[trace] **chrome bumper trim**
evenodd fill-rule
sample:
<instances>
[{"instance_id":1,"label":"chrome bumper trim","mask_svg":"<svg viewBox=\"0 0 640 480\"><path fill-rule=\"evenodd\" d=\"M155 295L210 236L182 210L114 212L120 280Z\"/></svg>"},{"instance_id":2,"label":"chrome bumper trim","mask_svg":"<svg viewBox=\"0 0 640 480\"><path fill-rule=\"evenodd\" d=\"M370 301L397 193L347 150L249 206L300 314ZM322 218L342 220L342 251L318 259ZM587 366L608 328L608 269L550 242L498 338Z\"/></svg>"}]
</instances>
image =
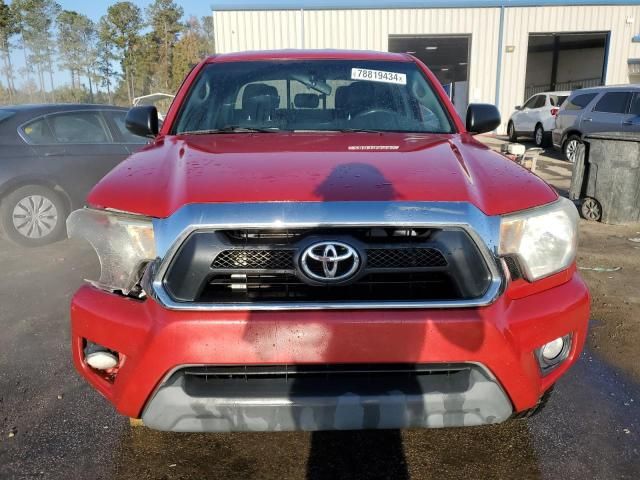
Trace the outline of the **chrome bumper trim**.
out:
<instances>
[{"instance_id":1,"label":"chrome bumper trim","mask_svg":"<svg viewBox=\"0 0 640 480\"><path fill-rule=\"evenodd\" d=\"M494 302L501 292L504 284L504 273L497 255L500 227L500 217L486 215L470 203L458 202L384 202L285 202L226 204L190 204L183 207L167 219L153 219L156 247L159 257L154 264L150 284L145 288L148 294L164 306L173 310L219 311L276 310L367 309L461 308L486 306ZM290 302L243 304L217 304L174 301L163 288L163 280L172 259L188 236L194 231L230 229L298 229L324 227L386 227L457 228L465 230L477 245L492 275L492 279L485 294L476 299L449 301L400 301L378 302L373 301L300 303Z\"/></svg>"}]
</instances>

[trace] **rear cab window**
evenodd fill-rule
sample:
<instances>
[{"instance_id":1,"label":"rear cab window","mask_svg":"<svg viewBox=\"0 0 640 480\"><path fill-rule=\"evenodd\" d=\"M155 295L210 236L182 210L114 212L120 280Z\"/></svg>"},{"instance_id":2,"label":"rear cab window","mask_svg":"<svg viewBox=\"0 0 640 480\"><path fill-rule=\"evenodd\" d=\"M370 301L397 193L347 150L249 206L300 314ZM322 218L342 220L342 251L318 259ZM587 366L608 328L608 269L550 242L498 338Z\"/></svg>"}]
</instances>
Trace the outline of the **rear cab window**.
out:
<instances>
[{"instance_id":1,"label":"rear cab window","mask_svg":"<svg viewBox=\"0 0 640 480\"><path fill-rule=\"evenodd\" d=\"M597 95L597 93L587 93L585 94L579 94L573 97L571 97L566 101L564 106L566 110L581 110L585 108Z\"/></svg>"}]
</instances>

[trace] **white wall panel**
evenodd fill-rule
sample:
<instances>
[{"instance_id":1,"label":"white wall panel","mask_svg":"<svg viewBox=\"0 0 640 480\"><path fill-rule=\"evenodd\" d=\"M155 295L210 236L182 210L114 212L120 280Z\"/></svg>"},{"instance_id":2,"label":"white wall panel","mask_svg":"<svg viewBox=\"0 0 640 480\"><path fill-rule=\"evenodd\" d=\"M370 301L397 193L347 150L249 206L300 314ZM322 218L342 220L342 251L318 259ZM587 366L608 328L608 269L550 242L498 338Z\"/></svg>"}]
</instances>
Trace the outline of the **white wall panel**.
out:
<instances>
[{"instance_id":1,"label":"white wall panel","mask_svg":"<svg viewBox=\"0 0 640 480\"><path fill-rule=\"evenodd\" d=\"M287 11L226 11L213 13L216 48L217 53L224 53L237 51L294 48L303 48L301 41L301 11L285 10Z\"/></svg>"}]
</instances>

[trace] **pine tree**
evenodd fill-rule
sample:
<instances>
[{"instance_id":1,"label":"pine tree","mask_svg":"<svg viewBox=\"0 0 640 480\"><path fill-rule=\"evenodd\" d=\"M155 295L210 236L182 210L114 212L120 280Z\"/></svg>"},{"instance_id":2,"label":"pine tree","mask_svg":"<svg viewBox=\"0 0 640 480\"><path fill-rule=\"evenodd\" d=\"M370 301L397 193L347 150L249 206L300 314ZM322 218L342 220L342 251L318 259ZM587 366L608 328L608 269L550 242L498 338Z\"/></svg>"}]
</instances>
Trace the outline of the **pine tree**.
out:
<instances>
[{"instance_id":1,"label":"pine tree","mask_svg":"<svg viewBox=\"0 0 640 480\"><path fill-rule=\"evenodd\" d=\"M96 48L96 70L100 85L106 88L108 101L111 104L113 104L112 88L116 74L113 67L113 62L117 61L117 57L114 53L115 46L110 35L108 22L104 15L100 20L97 27L98 37Z\"/></svg>"},{"instance_id":2,"label":"pine tree","mask_svg":"<svg viewBox=\"0 0 640 480\"><path fill-rule=\"evenodd\" d=\"M6 4L4 0L0 0L0 55L2 58L2 67L5 78L9 103L13 102L13 97L15 93L15 79L11 60L12 38L19 31L17 27L13 11L10 6Z\"/></svg>"},{"instance_id":3,"label":"pine tree","mask_svg":"<svg viewBox=\"0 0 640 480\"><path fill-rule=\"evenodd\" d=\"M205 31L197 18L192 17L187 20L185 30L176 44L174 49L173 56L172 69L173 89L176 90L194 65L210 52L209 42Z\"/></svg>"},{"instance_id":4,"label":"pine tree","mask_svg":"<svg viewBox=\"0 0 640 480\"><path fill-rule=\"evenodd\" d=\"M110 6L104 19L104 31L101 30L102 39L107 41L114 46L121 58L121 65L124 77L129 104L131 104L135 95L135 72L133 68L134 64L134 50L140 41L140 37L139 33L143 24L140 9L132 3L127 1L116 3Z\"/></svg>"},{"instance_id":5,"label":"pine tree","mask_svg":"<svg viewBox=\"0 0 640 480\"><path fill-rule=\"evenodd\" d=\"M56 18L61 8L54 0L13 0L12 7L16 17L16 23L19 27L28 69L34 65L42 97L46 98L46 87L45 74L48 73L52 95L52 100L56 101L53 92L55 87L53 76L53 61L55 53L53 34Z\"/></svg>"},{"instance_id":6,"label":"pine tree","mask_svg":"<svg viewBox=\"0 0 640 480\"><path fill-rule=\"evenodd\" d=\"M157 47L158 54L157 75L158 83L160 88L168 91L171 87L171 80L173 49L178 39L178 35L183 27L180 21L183 14L183 9L177 5L171 0L154 0L156 1L147 8L148 23L151 28L151 36Z\"/></svg>"}]
</instances>

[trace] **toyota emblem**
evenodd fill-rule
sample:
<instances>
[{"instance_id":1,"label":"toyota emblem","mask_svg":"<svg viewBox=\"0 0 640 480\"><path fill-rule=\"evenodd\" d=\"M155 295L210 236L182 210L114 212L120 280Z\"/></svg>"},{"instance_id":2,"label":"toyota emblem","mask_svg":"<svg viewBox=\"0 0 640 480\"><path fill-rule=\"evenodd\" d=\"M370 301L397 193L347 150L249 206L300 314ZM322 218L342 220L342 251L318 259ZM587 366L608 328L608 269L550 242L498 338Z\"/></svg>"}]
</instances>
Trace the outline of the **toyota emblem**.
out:
<instances>
[{"instance_id":1,"label":"toyota emblem","mask_svg":"<svg viewBox=\"0 0 640 480\"><path fill-rule=\"evenodd\" d=\"M312 244L304 250L300 258L301 271L309 278L313 280L325 283L336 283L349 279L357 272L361 262L360 257L356 249L345 243L333 241L326 241Z\"/></svg>"}]
</instances>

